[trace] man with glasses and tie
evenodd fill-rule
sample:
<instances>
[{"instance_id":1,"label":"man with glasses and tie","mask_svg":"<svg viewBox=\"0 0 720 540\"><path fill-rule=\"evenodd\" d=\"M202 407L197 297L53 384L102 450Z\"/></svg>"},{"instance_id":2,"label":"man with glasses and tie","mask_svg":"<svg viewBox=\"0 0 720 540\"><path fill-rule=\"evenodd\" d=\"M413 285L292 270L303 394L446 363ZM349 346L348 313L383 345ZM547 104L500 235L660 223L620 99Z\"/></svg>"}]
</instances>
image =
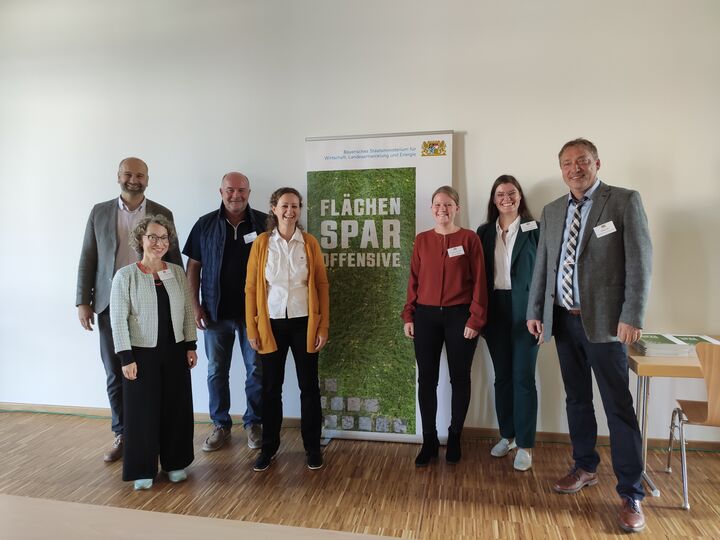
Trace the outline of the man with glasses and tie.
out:
<instances>
[{"instance_id":1,"label":"man with glasses and tie","mask_svg":"<svg viewBox=\"0 0 720 540\"><path fill-rule=\"evenodd\" d=\"M85 232L78 270L76 301L80 323L85 330L92 331L96 313L100 342L100 352L106 375L106 386L111 409L112 429L115 435L113 443L104 456L104 462L114 462L123 456L123 412L121 359L115 352L110 323L109 304L113 276L119 268L139 261L138 253L128 245L130 233L142 218L152 215L163 215L172 222L172 212L163 206L145 198L144 193L149 181L148 168L145 162L135 157L128 157L120 162L117 176L121 191L120 196L95 205L90 213ZM178 245L170 245L164 260L183 266Z\"/></svg>"},{"instance_id":2,"label":"man with glasses and tie","mask_svg":"<svg viewBox=\"0 0 720 540\"><path fill-rule=\"evenodd\" d=\"M592 395L592 373L596 379L607 418L611 444L611 456L621 502L618 523L625 531L638 531L644 528L645 522L640 502L644 496L641 480L642 470L641 436L629 387L627 346L640 338L650 285L652 250L647 221L639 192L607 185L598 179L597 173L601 165L595 145L587 139L578 138L565 144L558 155L563 179L571 191L543 208L536 262L530 292L527 315L528 330L542 343L554 335L566 396L566 406L574 463L568 474L554 484L553 489L559 493L575 493L598 482L596 470L600 459L596 449L597 428Z\"/></svg>"}]
</instances>

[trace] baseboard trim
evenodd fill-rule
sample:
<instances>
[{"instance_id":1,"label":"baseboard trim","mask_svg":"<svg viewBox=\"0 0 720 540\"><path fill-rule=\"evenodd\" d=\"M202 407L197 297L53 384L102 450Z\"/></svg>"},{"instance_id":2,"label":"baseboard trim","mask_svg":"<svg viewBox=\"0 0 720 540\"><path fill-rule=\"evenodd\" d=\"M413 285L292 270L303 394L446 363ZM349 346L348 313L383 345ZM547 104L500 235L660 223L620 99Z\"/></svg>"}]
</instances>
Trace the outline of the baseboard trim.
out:
<instances>
[{"instance_id":1,"label":"baseboard trim","mask_svg":"<svg viewBox=\"0 0 720 540\"><path fill-rule=\"evenodd\" d=\"M60 414L94 418L110 418L110 408L100 408L35 404L0 402L0 412L16 412ZM465 427L462 433L466 439L499 439L499 433L497 429L491 428ZM536 436L536 442L549 443L571 444L568 433L538 432ZM720 452L720 441L687 441L687 449L716 452ZM648 448L662 449L667 447L667 439L651 439L648 440ZM283 427L290 428L300 428L300 418L289 417L283 419ZM206 413L195 413L194 418L196 424L212 424ZM598 446L609 446L609 436L598 436Z\"/></svg>"},{"instance_id":2,"label":"baseboard trim","mask_svg":"<svg viewBox=\"0 0 720 540\"><path fill-rule=\"evenodd\" d=\"M500 438L499 430L495 428L485 428L465 427L463 430L463 436L472 439L489 439L496 440ZM572 444L568 433L546 432L536 432L536 442L545 443L549 443ZM720 442L716 441L693 441L687 440L686 445L688 450L696 450L714 452L720 452ZM648 438L648 448L653 449L667 449L668 439ZM609 436L599 435L597 441L597 446L610 446ZM675 445L675 449L679 452L679 444L676 440Z\"/></svg>"},{"instance_id":3,"label":"baseboard trim","mask_svg":"<svg viewBox=\"0 0 720 540\"><path fill-rule=\"evenodd\" d=\"M91 418L110 419L110 408L101 408L36 404L0 402L0 412L17 412L38 413L67 415ZM194 422L197 424L204 424L211 425L211 421L206 413L194 413ZM300 418L285 418L283 421L283 427L294 428L300 428Z\"/></svg>"},{"instance_id":4,"label":"baseboard trim","mask_svg":"<svg viewBox=\"0 0 720 540\"><path fill-rule=\"evenodd\" d=\"M488 428L468 427L466 426L463 430L463 437L469 439L490 439L494 440L500 438L499 430L496 428ZM536 435L536 442L570 444L570 440L569 435L564 433L542 432L538 432ZM604 444L603 437L598 435L598 440L599 444ZM607 436L605 439L609 439Z\"/></svg>"},{"instance_id":5,"label":"baseboard trim","mask_svg":"<svg viewBox=\"0 0 720 540\"><path fill-rule=\"evenodd\" d=\"M101 408L70 406L18 403L0 402L0 412L21 412L36 413L59 414L71 415L87 417L110 418L110 408Z\"/></svg>"}]
</instances>

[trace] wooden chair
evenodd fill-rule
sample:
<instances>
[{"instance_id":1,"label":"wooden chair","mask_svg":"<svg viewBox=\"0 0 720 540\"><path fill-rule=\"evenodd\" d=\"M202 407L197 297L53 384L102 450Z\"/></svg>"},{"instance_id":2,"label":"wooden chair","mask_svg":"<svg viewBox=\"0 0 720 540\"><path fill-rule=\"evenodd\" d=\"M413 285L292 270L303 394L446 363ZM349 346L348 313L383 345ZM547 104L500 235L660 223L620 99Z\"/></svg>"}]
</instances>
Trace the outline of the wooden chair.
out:
<instances>
[{"instance_id":1,"label":"wooden chair","mask_svg":"<svg viewBox=\"0 0 720 540\"><path fill-rule=\"evenodd\" d=\"M678 429L681 455L681 464L683 495L683 508L689 510L686 452L684 429L684 424L720 427L720 345L705 343L699 343L696 347L697 355L700 362L707 390L708 401L677 400L679 407L674 409L672 414L668 447L668 458L666 472L671 473L671 462L675 429Z\"/></svg>"}]
</instances>

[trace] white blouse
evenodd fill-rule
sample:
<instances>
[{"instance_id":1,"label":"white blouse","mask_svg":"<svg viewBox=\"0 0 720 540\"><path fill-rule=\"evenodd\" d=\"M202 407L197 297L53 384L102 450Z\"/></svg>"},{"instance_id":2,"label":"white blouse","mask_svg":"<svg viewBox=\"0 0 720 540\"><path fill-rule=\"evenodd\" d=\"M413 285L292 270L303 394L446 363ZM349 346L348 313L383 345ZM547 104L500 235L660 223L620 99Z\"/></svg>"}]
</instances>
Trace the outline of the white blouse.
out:
<instances>
[{"instance_id":1,"label":"white blouse","mask_svg":"<svg viewBox=\"0 0 720 540\"><path fill-rule=\"evenodd\" d=\"M508 228L504 243L502 239L502 229L499 224L499 218L496 222L496 231L497 235L496 239L494 257L494 290L511 290L511 280L510 271L512 254L514 245L520 225L520 216L518 216Z\"/></svg>"},{"instance_id":2,"label":"white blouse","mask_svg":"<svg viewBox=\"0 0 720 540\"><path fill-rule=\"evenodd\" d=\"M284 240L276 228L271 232L268 244L268 255L265 270L268 294L268 312L271 319L295 318L308 316L308 270L304 239L300 230L296 229L289 242Z\"/></svg>"}]
</instances>

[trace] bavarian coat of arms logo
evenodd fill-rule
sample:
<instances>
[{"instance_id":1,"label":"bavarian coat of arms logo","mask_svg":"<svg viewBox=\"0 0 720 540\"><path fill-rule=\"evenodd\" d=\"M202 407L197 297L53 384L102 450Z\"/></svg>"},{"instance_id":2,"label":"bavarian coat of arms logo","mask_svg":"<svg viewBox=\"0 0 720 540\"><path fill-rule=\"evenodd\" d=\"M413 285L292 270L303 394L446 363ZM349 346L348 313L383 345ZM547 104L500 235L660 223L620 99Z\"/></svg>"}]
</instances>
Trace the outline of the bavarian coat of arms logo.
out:
<instances>
[{"instance_id":1,"label":"bavarian coat of arms logo","mask_svg":"<svg viewBox=\"0 0 720 540\"><path fill-rule=\"evenodd\" d=\"M422 143L422 147L421 156L446 156L446 142L443 140L436 140L434 141L425 141Z\"/></svg>"}]
</instances>

